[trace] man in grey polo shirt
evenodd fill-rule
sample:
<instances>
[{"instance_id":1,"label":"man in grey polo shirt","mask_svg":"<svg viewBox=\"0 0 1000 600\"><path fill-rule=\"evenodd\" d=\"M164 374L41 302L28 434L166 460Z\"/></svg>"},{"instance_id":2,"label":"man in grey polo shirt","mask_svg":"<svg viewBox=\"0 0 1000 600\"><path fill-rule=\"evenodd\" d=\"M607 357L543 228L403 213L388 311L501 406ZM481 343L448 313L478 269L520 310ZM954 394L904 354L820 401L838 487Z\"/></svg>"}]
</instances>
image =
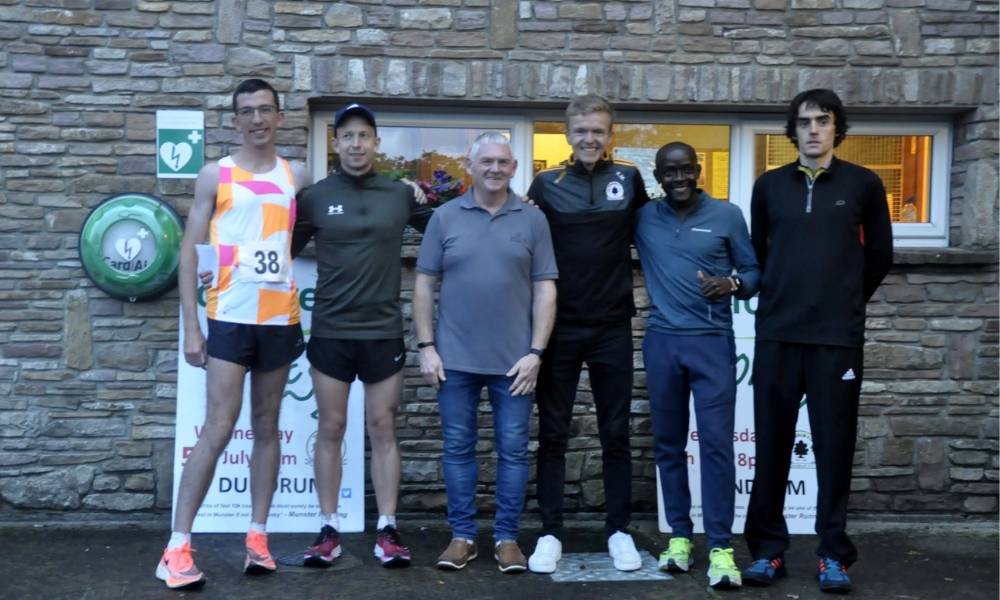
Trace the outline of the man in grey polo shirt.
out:
<instances>
[{"instance_id":1,"label":"man in grey polo shirt","mask_svg":"<svg viewBox=\"0 0 1000 600\"><path fill-rule=\"evenodd\" d=\"M473 180L469 192L436 210L425 232L418 257L413 306L421 369L426 380L437 388L444 441L443 468L448 500L448 518L454 538L438 560L438 568L458 570L477 557L475 507L478 467L476 458L478 403L483 386L487 387L492 408L497 456L495 557L502 572L521 572L528 564L516 541L528 478L528 425L541 356L554 323L557 269L547 222L542 212L526 206L508 187L517 166L506 137L498 132L485 132L471 144L465 167ZM432 324L434 287L441 278L436 336Z\"/></svg>"}]
</instances>

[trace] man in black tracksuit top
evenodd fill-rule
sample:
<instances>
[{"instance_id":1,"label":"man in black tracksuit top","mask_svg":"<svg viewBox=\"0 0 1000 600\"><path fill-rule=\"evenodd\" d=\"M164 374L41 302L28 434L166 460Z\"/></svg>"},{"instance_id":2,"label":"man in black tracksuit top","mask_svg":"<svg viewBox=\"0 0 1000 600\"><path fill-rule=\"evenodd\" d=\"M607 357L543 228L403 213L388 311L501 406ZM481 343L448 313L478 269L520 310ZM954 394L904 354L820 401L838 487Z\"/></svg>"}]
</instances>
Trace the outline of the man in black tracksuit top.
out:
<instances>
[{"instance_id":1,"label":"man in black tracksuit top","mask_svg":"<svg viewBox=\"0 0 1000 600\"><path fill-rule=\"evenodd\" d=\"M841 101L831 90L810 90L797 95L789 108L786 134L799 148L799 161L763 174L754 185L751 204L751 237L762 272L756 322L756 339L753 378L757 468L744 531L754 562L743 574L744 583L767 585L785 574L783 554L790 543L783 508L800 399L806 394L818 483L816 533L820 536L818 578L821 591L849 591L851 583L846 570L858 555L845 530L862 377L865 305L892 266L892 231L883 183L872 170L833 157L833 149L846 135L847 123Z\"/></svg>"},{"instance_id":2,"label":"man in black tracksuit top","mask_svg":"<svg viewBox=\"0 0 1000 600\"><path fill-rule=\"evenodd\" d=\"M609 552L619 570L637 570L642 562L626 529L630 522L631 478L629 428L633 359L631 317L635 314L630 246L633 217L639 207L648 200L641 176L635 165L607 159L606 152L610 142L613 110L604 98L590 95L575 98L567 109L567 138L574 152L564 166L538 173L527 193L548 217L559 273L556 324L543 358L536 391L539 413L539 445L537 463L537 491L543 525L536 549L529 560L529 568L534 572L552 573L561 555L561 544L565 458L574 404L583 361L588 365L602 448L603 478L607 511L606 532L609 537Z\"/></svg>"}]
</instances>

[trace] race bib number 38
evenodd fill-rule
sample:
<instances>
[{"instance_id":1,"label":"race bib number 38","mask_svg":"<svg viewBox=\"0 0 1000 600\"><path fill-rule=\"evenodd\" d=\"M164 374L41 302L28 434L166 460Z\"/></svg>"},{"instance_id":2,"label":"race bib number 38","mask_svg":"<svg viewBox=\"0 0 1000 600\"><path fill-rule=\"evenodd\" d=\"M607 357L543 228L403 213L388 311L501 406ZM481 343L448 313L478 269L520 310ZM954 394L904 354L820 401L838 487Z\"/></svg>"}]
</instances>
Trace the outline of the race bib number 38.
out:
<instances>
[{"instance_id":1,"label":"race bib number 38","mask_svg":"<svg viewBox=\"0 0 1000 600\"><path fill-rule=\"evenodd\" d=\"M290 261L285 244L274 242L259 242L252 244L242 245L239 249L239 277L245 281L280 283L288 282Z\"/></svg>"}]
</instances>

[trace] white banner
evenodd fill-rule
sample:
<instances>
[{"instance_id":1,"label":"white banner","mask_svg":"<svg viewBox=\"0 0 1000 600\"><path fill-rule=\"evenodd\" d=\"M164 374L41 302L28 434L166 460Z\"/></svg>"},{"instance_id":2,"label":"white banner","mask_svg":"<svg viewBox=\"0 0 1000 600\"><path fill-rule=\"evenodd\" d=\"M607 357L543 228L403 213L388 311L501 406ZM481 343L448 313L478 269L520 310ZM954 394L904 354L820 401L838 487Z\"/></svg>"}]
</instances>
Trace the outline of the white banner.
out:
<instances>
[{"instance_id":1,"label":"white banner","mask_svg":"<svg viewBox=\"0 0 1000 600\"><path fill-rule=\"evenodd\" d=\"M754 312L757 306L757 296L748 301L733 299L733 317L737 359L737 395L734 434L734 458L736 469L734 535L743 532L750 495L756 470L754 417L753 412L753 391L750 383L754 352ZM816 472L807 411L804 405L799 411L786 494L784 513L790 534L813 534L816 509ZM689 409L690 413L688 444L688 475L692 504L691 515L696 533L704 533L702 516L700 456L693 402ZM670 532L663 509L663 500L658 469L657 472L657 494L660 532Z\"/></svg>"},{"instance_id":2,"label":"white banner","mask_svg":"<svg viewBox=\"0 0 1000 600\"><path fill-rule=\"evenodd\" d=\"M268 520L268 532L313 533L319 529L319 509L314 478L314 448L317 426L317 411L307 358L304 354L293 363L283 397L279 425L281 460L277 486ZM253 433L250 423L250 383L248 375L244 385L243 406L230 442L219 460L214 477L194 523L194 532L245 532L250 522L249 462L253 443ZM340 530L344 532L360 532L364 530L364 408L362 383L356 381L352 384L349 399L348 420L343 448L343 475L339 502ZM206 370L188 365L180 351L178 358L177 394L173 498L175 507L183 464L199 437L205 416ZM300 293L302 327L307 340L310 331L316 279L316 264L314 260L296 259L292 265ZM198 309L202 332L207 331L203 292L199 291ZM180 326L179 348L184 349L184 327Z\"/></svg>"}]
</instances>

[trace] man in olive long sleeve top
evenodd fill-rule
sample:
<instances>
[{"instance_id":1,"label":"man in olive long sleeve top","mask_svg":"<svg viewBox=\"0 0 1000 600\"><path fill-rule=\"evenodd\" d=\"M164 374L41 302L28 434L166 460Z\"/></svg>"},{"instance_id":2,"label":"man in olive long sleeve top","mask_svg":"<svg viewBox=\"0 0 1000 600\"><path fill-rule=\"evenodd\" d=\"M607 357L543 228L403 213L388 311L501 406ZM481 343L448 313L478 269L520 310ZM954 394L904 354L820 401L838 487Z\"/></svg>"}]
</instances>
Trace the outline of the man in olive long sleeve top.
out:
<instances>
[{"instance_id":1,"label":"man in olive long sleeve top","mask_svg":"<svg viewBox=\"0 0 1000 600\"><path fill-rule=\"evenodd\" d=\"M403 229L409 224L423 231L433 211L417 204L413 188L374 173L373 166L379 142L373 113L360 104L350 104L335 113L335 146L341 163L334 173L300 193L292 251L296 254L311 238L316 240L318 279L308 352L319 416L315 454L315 475L321 511L321 533L304 555L305 566L327 566L341 554L337 509L342 473L341 447L346 426L348 397L351 383L357 377L363 381L367 430L372 446L371 473L379 514L374 556L387 566L409 565L411 552L401 541L395 521L400 472L400 457L395 432L395 415L400 401L405 353L400 302L400 258Z\"/></svg>"}]
</instances>

